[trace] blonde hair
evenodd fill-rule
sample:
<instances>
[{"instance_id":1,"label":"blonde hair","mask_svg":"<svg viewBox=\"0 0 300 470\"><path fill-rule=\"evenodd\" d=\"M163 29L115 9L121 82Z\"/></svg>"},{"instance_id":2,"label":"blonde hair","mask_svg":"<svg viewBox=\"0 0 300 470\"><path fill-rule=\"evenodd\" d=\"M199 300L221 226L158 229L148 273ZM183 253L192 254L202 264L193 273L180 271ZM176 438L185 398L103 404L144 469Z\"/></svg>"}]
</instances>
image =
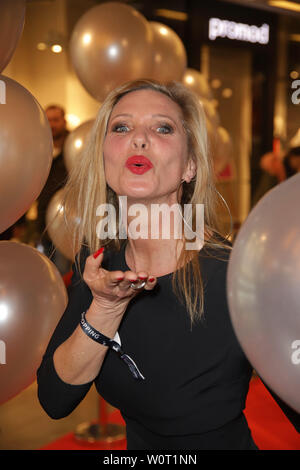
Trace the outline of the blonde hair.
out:
<instances>
[{"instance_id":1,"label":"blonde hair","mask_svg":"<svg viewBox=\"0 0 300 470\"><path fill-rule=\"evenodd\" d=\"M110 93L101 106L97 116L83 155L80 161L72 170L65 188L64 205L66 214L75 212L81 222L77 227L73 235L74 243L74 255L78 248L86 245L91 253L95 252L100 246L105 246L109 249L120 250L126 240L120 240L118 236L114 239L100 240L96 232L96 208L101 204L112 203L119 215L118 197L107 184L105 178L103 156L103 145L107 129L108 122L113 108L122 97L131 92L143 89L148 89L162 93L167 96L180 107L182 112L183 124L187 137L189 153L196 163L197 167L196 177L189 183L182 183L182 195L180 204L192 204L193 212L197 204L204 204L204 224L207 237L205 246L213 246L217 248L229 248L219 236L220 232L217 215L218 193L215 187L212 160L209 153L206 126L206 120L204 112L198 98L183 85L176 82L172 82L166 85L150 80L136 80L122 85ZM177 268L173 274L172 285L175 293L180 301L184 303L188 311L192 323L203 314L203 307L204 291L199 259L198 251L194 251L183 249L179 258ZM184 248L186 242L184 238Z\"/></svg>"}]
</instances>

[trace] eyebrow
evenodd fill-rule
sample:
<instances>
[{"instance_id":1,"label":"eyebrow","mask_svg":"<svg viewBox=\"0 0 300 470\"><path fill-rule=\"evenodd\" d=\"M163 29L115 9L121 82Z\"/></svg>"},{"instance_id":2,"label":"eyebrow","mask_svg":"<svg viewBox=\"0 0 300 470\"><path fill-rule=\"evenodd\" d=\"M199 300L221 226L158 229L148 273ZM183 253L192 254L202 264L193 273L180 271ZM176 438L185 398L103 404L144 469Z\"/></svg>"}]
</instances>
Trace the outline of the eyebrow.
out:
<instances>
[{"instance_id":1,"label":"eyebrow","mask_svg":"<svg viewBox=\"0 0 300 470\"><path fill-rule=\"evenodd\" d=\"M118 114L112 117L112 121L113 120L116 118L125 117L133 117L133 115L128 113L120 113L122 114ZM155 114L151 116L154 117L158 117L165 118L169 119L176 124L176 121L168 115L160 114Z\"/></svg>"}]
</instances>

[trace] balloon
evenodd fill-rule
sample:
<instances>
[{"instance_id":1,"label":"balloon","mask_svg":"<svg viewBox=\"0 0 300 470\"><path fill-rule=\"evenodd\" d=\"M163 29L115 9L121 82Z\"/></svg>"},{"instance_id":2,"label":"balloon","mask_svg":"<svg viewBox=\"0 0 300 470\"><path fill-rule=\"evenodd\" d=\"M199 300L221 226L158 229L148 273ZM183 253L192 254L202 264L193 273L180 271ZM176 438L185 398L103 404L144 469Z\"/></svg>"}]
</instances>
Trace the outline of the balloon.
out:
<instances>
[{"instance_id":1,"label":"balloon","mask_svg":"<svg viewBox=\"0 0 300 470\"><path fill-rule=\"evenodd\" d=\"M108 2L94 7L89 10L79 19L72 33L70 44L71 59L76 73L80 81L87 91L97 100L101 102L110 91L122 83L130 80L147 77L151 73L152 61L152 30L146 19L136 10L128 5L117 2Z\"/></svg>"},{"instance_id":2,"label":"balloon","mask_svg":"<svg viewBox=\"0 0 300 470\"><path fill-rule=\"evenodd\" d=\"M0 189L1 193L0 204L0 233L7 229L25 213L36 199L44 186L50 171L52 160L52 152L53 142L51 130L46 115L39 104L29 91L13 80L4 76L0 75L0 86L4 83L5 97L5 104L0 104Z\"/></svg>"},{"instance_id":3,"label":"balloon","mask_svg":"<svg viewBox=\"0 0 300 470\"><path fill-rule=\"evenodd\" d=\"M214 165L216 173L220 173L226 167L229 162L232 155L232 141L230 136L227 130L221 126L217 126L217 135L216 148L214 156Z\"/></svg>"},{"instance_id":4,"label":"balloon","mask_svg":"<svg viewBox=\"0 0 300 470\"><path fill-rule=\"evenodd\" d=\"M61 276L55 266L47 257L31 246L11 241L0 241L0 384L0 403L5 402L22 391L35 380L36 372L53 331L67 305L67 292Z\"/></svg>"},{"instance_id":5,"label":"balloon","mask_svg":"<svg viewBox=\"0 0 300 470\"><path fill-rule=\"evenodd\" d=\"M209 100L213 98L212 92L209 85L207 80L203 74L196 70L189 68L187 68L184 74L182 79L182 83L189 89L194 92L197 96L201 98L205 98Z\"/></svg>"},{"instance_id":6,"label":"balloon","mask_svg":"<svg viewBox=\"0 0 300 470\"><path fill-rule=\"evenodd\" d=\"M1 0L0 3L0 71L1 73L10 61L16 48L23 31L25 18L26 2L25 0Z\"/></svg>"},{"instance_id":7,"label":"balloon","mask_svg":"<svg viewBox=\"0 0 300 470\"><path fill-rule=\"evenodd\" d=\"M80 125L76 128L70 133L68 135L65 142L64 147L64 159L67 170L70 172L82 154L83 149L86 142L89 136L92 127L94 123L94 120L89 120Z\"/></svg>"},{"instance_id":8,"label":"balloon","mask_svg":"<svg viewBox=\"0 0 300 470\"><path fill-rule=\"evenodd\" d=\"M220 118L215 106L214 105L211 101L202 97L199 100L202 105L203 108L206 115L213 125L214 126L217 128L220 124Z\"/></svg>"},{"instance_id":9,"label":"balloon","mask_svg":"<svg viewBox=\"0 0 300 470\"><path fill-rule=\"evenodd\" d=\"M238 339L248 359L265 382L277 395L291 407L300 413L300 244L300 213L299 209L300 191L300 173L270 190L255 206L242 226L235 240L229 262L227 294L232 323Z\"/></svg>"},{"instance_id":10,"label":"balloon","mask_svg":"<svg viewBox=\"0 0 300 470\"><path fill-rule=\"evenodd\" d=\"M46 217L47 232L55 247L67 258L74 261L75 254L78 252L78 246L73 247L73 239L72 237L75 229L81 221L74 214L66 213L63 201L63 188L62 190L57 191L51 199L47 208Z\"/></svg>"},{"instance_id":11,"label":"balloon","mask_svg":"<svg viewBox=\"0 0 300 470\"><path fill-rule=\"evenodd\" d=\"M179 81L181 80L185 71L187 64L187 57L184 45L179 36L169 27L163 24L156 22L149 22L153 33L153 61L151 77L163 83L174 80Z\"/></svg>"}]
</instances>

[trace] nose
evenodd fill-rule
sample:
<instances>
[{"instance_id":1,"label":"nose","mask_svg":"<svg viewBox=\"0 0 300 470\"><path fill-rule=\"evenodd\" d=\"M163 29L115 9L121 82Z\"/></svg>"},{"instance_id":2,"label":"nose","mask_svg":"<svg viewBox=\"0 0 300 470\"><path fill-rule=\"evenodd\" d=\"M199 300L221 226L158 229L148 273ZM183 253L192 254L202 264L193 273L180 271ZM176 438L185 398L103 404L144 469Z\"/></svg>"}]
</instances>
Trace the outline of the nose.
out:
<instances>
[{"instance_id":1,"label":"nose","mask_svg":"<svg viewBox=\"0 0 300 470\"><path fill-rule=\"evenodd\" d=\"M136 129L134 133L133 134L132 141L132 145L134 149L145 149L149 146L149 142L148 137L146 130L142 129Z\"/></svg>"}]
</instances>

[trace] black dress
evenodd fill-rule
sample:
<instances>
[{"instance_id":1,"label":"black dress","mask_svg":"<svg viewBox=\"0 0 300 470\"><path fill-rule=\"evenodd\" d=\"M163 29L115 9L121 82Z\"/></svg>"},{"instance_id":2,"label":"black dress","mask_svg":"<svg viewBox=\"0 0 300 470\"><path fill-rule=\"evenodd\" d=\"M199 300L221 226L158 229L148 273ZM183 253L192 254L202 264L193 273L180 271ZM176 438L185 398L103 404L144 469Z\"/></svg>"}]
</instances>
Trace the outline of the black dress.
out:
<instances>
[{"instance_id":1,"label":"black dress","mask_svg":"<svg viewBox=\"0 0 300 470\"><path fill-rule=\"evenodd\" d=\"M192 327L186 310L173 293L171 284L172 274L160 277L153 291L144 291L131 301L124 316L118 332L123 351L134 360L146 380L135 380L127 366L113 350L108 351L99 374L94 381L99 394L109 403L120 410L126 424L128 450L171 449L201 450L222 449L240 450L257 449L243 413L246 398L252 373L252 369L237 340L232 327L228 309L226 291L226 277L228 254L222 250L223 261L215 258L211 250L204 247L199 253L204 285L204 317ZM72 333L79 323L81 312L87 310L92 300L91 292L75 270L70 290L68 307L54 333L37 374L39 400L48 414L55 419L67 416L83 399L93 383L73 385L64 383L56 374L53 363L53 352ZM110 270L129 270L125 260L124 247L120 252L104 254L103 267ZM289 417L295 419L296 425L300 424L299 415L293 412Z\"/></svg>"}]
</instances>

